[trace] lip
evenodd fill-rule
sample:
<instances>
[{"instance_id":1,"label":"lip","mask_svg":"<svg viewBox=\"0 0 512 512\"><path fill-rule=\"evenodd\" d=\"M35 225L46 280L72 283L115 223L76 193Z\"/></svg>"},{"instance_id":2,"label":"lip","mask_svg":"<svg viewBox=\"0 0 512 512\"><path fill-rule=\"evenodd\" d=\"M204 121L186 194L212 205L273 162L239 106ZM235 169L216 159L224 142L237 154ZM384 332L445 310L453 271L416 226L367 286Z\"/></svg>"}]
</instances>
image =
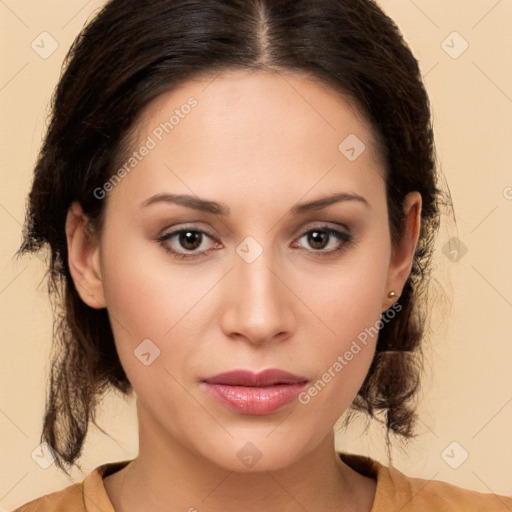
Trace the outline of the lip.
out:
<instances>
[{"instance_id":1,"label":"lip","mask_svg":"<svg viewBox=\"0 0 512 512\"><path fill-rule=\"evenodd\" d=\"M280 409L295 399L308 382L307 377L299 376L279 369L271 369L256 373L246 370L236 370L223 373L203 379L202 384L208 394L215 400L229 409L243 414L256 415L270 414Z\"/></svg>"}]
</instances>

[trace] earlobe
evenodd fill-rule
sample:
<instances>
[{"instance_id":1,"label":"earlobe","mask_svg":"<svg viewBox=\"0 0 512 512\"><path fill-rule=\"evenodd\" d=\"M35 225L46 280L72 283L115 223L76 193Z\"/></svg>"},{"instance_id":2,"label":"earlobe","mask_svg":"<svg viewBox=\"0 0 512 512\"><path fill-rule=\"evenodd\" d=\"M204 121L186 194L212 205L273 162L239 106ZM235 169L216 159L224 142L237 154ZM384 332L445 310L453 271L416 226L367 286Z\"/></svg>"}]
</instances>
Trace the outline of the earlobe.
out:
<instances>
[{"instance_id":1,"label":"earlobe","mask_svg":"<svg viewBox=\"0 0 512 512\"><path fill-rule=\"evenodd\" d=\"M77 202L73 202L68 210L65 229L66 233L68 253L68 263L71 275L77 291L84 302L92 308L99 309L106 307L106 303L103 290L103 285L100 266L99 251L99 242L98 237L91 232L87 216L83 212L81 205Z\"/></svg>"},{"instance_id":2,"label":"earlobe","mask_svg":"<svg viewBox=\"0 0 512 512\"><path fill-rule=\"evenodd\" d=\"M415 253L419 238L421 227L421 217L422 199L419 192L415 191L409 193L406 197L404 203L405 227L401 238L392 251L388 275L386 290L386 295L389 290L395 290L395 296L391 297L387 296L384 298L383 305L384 310L391 306L390 299L394 302L397 301L395 297L400 295L403 288L411 272Z\"/></svg>"}]
</instances>

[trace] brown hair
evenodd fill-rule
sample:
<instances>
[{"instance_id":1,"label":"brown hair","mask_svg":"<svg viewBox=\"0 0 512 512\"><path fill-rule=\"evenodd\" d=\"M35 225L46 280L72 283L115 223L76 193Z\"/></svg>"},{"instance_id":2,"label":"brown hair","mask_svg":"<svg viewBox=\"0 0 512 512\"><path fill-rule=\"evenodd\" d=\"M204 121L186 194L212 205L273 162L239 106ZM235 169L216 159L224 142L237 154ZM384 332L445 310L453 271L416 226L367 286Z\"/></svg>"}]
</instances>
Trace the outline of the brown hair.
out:
<instances>
[{"instance_id":1,"label":"brown hair","mask_svg":"<svg viewBox=\"0 0 512 512\"><path fill-rule=\"evenodd\" d=\"M53 354L41 441L46 441L56 451L58 468L75 464L81 453L90 421L95 424L96 407L104 392L113 388L128 396L133 391L118 357L106 309L91 309L79 297L69 271L65 224L68 207L76 199L93 224L100 225L104 203L93 192L108 180L126 148L128 136L142 110L153 98L200 73L236 69L278 69L298 71L327 83L353 100L367 117L380 143L386 168L386 189L392 242L399 240L404 224L402 205L407 192L420 191L422 198L422 226L412 270L400 297L401 312L392 320L381 325L376 353L364 382L351 407L375 417L384 412L386 430L406 438L412 437L415 418L413 399L418 388L422 362L420 344L425 331L427 286L434 239L438 228L441 199L435 160L429 101L421 79L418 65L395 24L372 0L110 0L78 36L67 54L62 74L53 97L50 122L34 171L34 180L28 203L24 239L19 253L35 251L47 244L50 248L48 279L55 314Z\"/></svg>"}]
</instances>

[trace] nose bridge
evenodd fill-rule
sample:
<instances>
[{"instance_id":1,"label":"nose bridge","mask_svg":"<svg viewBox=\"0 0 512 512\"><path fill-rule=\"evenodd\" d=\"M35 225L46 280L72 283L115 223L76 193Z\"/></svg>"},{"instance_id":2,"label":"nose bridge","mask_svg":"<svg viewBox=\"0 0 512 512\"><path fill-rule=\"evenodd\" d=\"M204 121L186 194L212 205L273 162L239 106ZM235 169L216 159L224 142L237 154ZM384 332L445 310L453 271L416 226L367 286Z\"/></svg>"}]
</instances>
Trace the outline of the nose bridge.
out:
<instances>
[{"instance_id":1,"label":"nose bridge","mask_svg":"<svg viewBox=\"0 0 512 512\"><path fill-rule=\"evenodd\" d=\"M254 343L260 343L271 339L281 333L288 333L293 327L293 314L291 307L289 292L279 277L278 265L271 249L266 250L256 241L248 237L237 247L233 271L230 275L235 284L230 288L232 293L223 317L223 327L227 335L237 334Z\"/></svg>"}]
</instances>

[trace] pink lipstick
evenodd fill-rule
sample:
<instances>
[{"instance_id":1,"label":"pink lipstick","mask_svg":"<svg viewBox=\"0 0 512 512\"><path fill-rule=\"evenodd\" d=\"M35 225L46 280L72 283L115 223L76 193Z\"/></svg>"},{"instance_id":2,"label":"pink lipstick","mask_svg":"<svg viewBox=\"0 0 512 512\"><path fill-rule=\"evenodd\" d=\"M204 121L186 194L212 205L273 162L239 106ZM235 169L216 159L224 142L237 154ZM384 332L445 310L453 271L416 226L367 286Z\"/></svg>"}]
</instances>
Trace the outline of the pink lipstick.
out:
<instances>
[{"instance_id":1,"label":"pink lipstick","mask_svg":"<svg viewBox=\"0 0 512 512\"><path fill-rule=\"evenodd\" d=\"M234 411L244 414L257 415L269 414L278 410L295 399L308 382L307 378L276 369L270 369L259 373L243 370L236 370L220 374L203 379L203 385L210 396L219 403Z\"/></svg>"}]
</instances>

